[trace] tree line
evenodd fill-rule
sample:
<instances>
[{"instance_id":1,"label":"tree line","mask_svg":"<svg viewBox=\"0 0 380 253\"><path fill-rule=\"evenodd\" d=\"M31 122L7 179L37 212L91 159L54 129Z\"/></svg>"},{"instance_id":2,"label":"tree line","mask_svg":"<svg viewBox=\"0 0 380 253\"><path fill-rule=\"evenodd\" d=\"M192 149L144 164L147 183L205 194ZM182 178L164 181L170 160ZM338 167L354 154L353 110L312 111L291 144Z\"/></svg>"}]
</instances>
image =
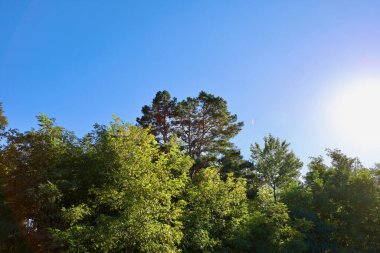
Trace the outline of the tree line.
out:
<instances>
[{"instance_id":1,"label":"tree line","mask_svg":"<svg viewBox=\"0 0 380 253\"><path fill-rule=\"evenodd\" d=\"M380 252L380 164L366 169L358 159L349 157L338 150L327 150L328 163L320 156L311 158L306 175L301 178L300 173L303 164L290 147L289 143L271 135L266 136L262 145L255 143L251 145L251 158L245 160L231 141L244 125L229 111L225 99L202 91L197 96L178 101L166 91L159 91L150 105L145 105L135 124L127 123L115 116L109 125L95 124L93 130L83 137L78 137L72 132L56 124L54 119L42 114L38 116L38 128L23 132L7 127L8 123L0 103L0 252L255 252L259 253L276 252L343 252Z\"/></svg>"}]
</instances>

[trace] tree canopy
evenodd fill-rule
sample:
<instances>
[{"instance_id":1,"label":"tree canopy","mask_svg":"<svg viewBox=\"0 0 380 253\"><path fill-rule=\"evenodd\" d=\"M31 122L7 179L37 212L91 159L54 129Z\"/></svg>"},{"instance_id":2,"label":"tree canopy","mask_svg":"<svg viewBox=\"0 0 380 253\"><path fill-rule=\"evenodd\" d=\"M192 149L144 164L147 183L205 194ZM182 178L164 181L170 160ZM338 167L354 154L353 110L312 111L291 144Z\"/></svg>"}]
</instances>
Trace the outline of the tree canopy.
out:
<instances>
[{"instance_id":1,"label":"tree canopy","mask_svg":"<svg viewBox=\"0 0 380 253\"><path fill-rule=\"evenodd\" d=\"M193 98L189 97L182 101L178 102L176 98L172 98L168 91L158 91L151 105L147 105L143 106L142 111L143 115L137 119L138 126L149 127L159 143L163 144L168 143L170 136L176 135L182 142L182 147L190 157L194 159L195 163L191 170L191 174L196 174L204 168L215 163L218 159L229 151L235 149L231 139L236 136L243 126L243 122L237 122L237 115L229 113L227 103L223 98L201 91L197 97Z\"/></svg>"},{"instance_id":2,"label":"tree canopy","mask_svg":"<svg viewBox=\"0 0 380 253\"><path fill-rule=\"evenodd\" d=\"M290 144L285 141L279 141L281 140L270 135L264 138L264 146L262 149L258 143L251 146L251 156L254 166L254 171L257 173L260 180L271 187L273 191L274 201L277 202L277 193L279 189L293 180L297 179L300 173L300 170L303 164L302 163L289 148Z\"/></svg>"},{"instance_id":3,"label":"tree canopy","mask_svg":"<svg viewBox=\"0 0 380 253\"><path fill-rule=\"evenodd\" d=\"M303 164L291 149L289 142L267 135L263 145L256 143L251 146L251 159L246 161L231 141L244 125L228 109L225 99L201 91L196 98L188 98L179 102L166 91L159 91L151 104L143 107L143 115L137 119L137 126L115 117L108 125L95 124L93 130L81 137L57 124L55 120L43 114L37 116L38 126L24 132L6 127L7 121L0 106L1 141L0 146L0 252L198 252L252 252L256 253L287 252L337 253L358 252L371 253L380 251L380 165L365 169L358 159L349 157L338 150L327 150L328 164L322 156L311 158L305 175L301 178L300 171Z\"/></svg>"}]
</instances>

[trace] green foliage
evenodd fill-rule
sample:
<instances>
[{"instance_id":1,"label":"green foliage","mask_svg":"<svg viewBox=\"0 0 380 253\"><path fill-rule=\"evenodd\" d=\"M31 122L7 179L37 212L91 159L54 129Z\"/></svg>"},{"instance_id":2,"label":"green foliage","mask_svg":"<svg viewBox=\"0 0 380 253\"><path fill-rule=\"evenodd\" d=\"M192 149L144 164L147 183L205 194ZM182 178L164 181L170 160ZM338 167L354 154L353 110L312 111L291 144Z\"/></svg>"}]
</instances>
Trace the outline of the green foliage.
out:
<instances>
[{"instance_id":1,"label":"green foliage","mask_svg":"<svg viewBox=\"0 0 380 253\"><path fill-rule=\"evenodd\" d=\"M227 107L227 103L223 98L201 91L196 99L190 97L177 103L176 99L171 99L170 94L166 91L161 91L156 94L151 106L144 106L142 109L143 116L136 119L139 125L145 127L149 127L160 143L167 143L170 136L175 135L179 137L182 141L182 147L190 157L194 159L195 163L191 171L192 175L197 173L206 167L216 162L219 156L223 155L229 150L234 148L230 141L242 128L244 122L237 122L237 116L230 113Z\"/></svg>"},{"instance_id":2,"label":"green foliage","mask_svg":"<svg viewBox=\"0 0 380 253\"><path fill-rule=\"evenodd\" d=\"M154 137L146 130L123 123L120 119L116 119L100 136L95 136L94 148L103 167L98 176L103 178L103 184L90 189L91 197L85 203L62 210L64 219L68 225L65 229L55 230L56 237L60 238L67 247L78 251L85 250L91 252L135 251L142 252L176 252L182 238L182 224L180 220L186 202L180 199L188 180L188 171L191 165L191 160L180 152L178 147L173 140L169 152L161 153L155 142Z\"/></svg>"},{"instance_id":3,"label":"green foliage","mask_svg":"<svg viewBox=\"0 0 380 253\"><path fill-rule=\"evenodd\" d=\"M227 250L235 246L233 242L238 234L247 217L247 204L245 192L245 180L234 178L230 173L225 181L221 180L218 170L214 168L207 168L195 177L187 192L187 197L188 205L186 209L185 222L185 237L183 243L185 252L213 252Z\"/></svg>"},{"instance_id":4,"label":"green foliage","mask_svg":"<svg viewBox=\"0 0 380 253\"><path fill-rule=\"evenodd\" d=\"M232 114L228 111L226 101L220 97L216 97L203 91L199 93L198 98L188 98L185 100L178 103L176 117L176 124L179 128L178 133L179 137L184 141L187 152L191 157L197 158L204 154L219 154L227 148L231 148L233 144L228 141L235 136L240 131L243 124L242 122L237 122L237 116Z\"/></svg>"},{"instance_id":5,"label":"green foliage","mask_svg":"<svg viewBox=\"0 0 380 253\"><path fill-rule=\"evenodd\" d=\"M223 155L219 162L220 164L220 172L224 179L229 173L233 173L235 177L243 177L247 179L248 180L253 179L249 176L251 176L252 163L243 159L240 150L232 148L227 150L223 151Z\"/></svg>"},{"instance_id":6,"label":"green foliage","mask_svg":"<svg viewBox=\"0 0 380 253\"><path fill-rule=\"evenodd\" d=\"M304 182L298 180L301 162L289 148L289 144L270 135L264 138L264 147L256 144L251 147L252 162L245 161L230 141L240 130L242 126L228 110L225 100L202 91L197 98L188 98L178 103L167 91L157 93L152 105L143 107L143 116L138 119L139 127L125 123L116 116L109 126L96 124L93 131L81 138L55 124L54 120L42 114L38 117L38 128L23 132L6 128L7 123L0 104L0 211L0 252L240 252L310 252L315 253L380 252L380 164L370 169L364 168L357 159L348 157L338 150L328 150L327 154L332 163L327 165L322 157L312 158Z\"/></svg>"},{"instance_id":7,"label":"green foliage","mask_svg":"<svg viewBox=\"0 0 380 253\"><path fill-rule=\"evenodd\" d=\"M304 241L304 237L303 233L296 229L301 228L306 230L310 228L311 224L303 220L296 220L295 222L290 219L287 206L283 203L274 200L272 188L263 185L259 190L257 199L252 202L250 218L248 224L249 232L248 236L251 242L253 242L252 249L255 252L305 252L307 247Z\"/></svg>"},{"instance_id":8,"label":"green foliage","mask_svg":"<svg viewBox=\"0 0 380 253\"><path fill-rule=\"evenodd\" d=\"M6 137L7 133L4 131L8 123L6 118L3 114L2 103L0 103L0 253L17 252L31 252L31 251L26 242L25 237L15 219L12 214L12 204L6 197L7 193L5 175L6 177L6 168L5 166L7 158L3 152L4 146L2 145L2 141L3 137Z\"/></svg>"},{"instance_id":9,"label":"green foliage","mask_svg":"<svg viewBox=\"0 0 380 253\"><path fill-rule=\"evenodd\" d=\"M9 203L5 198L4 193L2 187L0 193L0 253L19 252L31 252L26 242L24 235L12 215L12 211L10 207Z\"/></svg>"},{"instance_id":10,"label":"green foliage","mask_svg":"<svg viewBox=\"0 0 380 253\"><path fill-rule=\"evenodd\" d=\"M62 128L54 125L54 120L44 115L40 115L38 119L40 127L38 130L34 130L24 133L20 133L16 131L9 132L7 136L8 143L1 151L1 174L5 195L12 211L16 222L20 227L28 242L35 250L39 249L43 244L48 244L51 238L45 229L59 223L59 205L62 195L58 187L60 179L59 165L70 151L74 137Z\"/></svg>"},{"instance_id":11,"label":"green foliage","mask_svg":"<svg viewBox=\"0 0 380 253\"><path fill-rule=\"evenodd\" d=\"M321 157L313 158L309 165L309 171L306 176L306 189L310 195L307 200L308 206L301 208L305 210L304 217L313 222L314 227L308 234L308 243L310 252L375 252L380 248L379 241L380 232L379 227L380 187L376 178L376 170L370 170L363 168L357 159L350 158L343 154L338 150L328 150L328 155L331 159L331 166L325 165Z\"/></svg>"},{"instance_id":12,"label":"green foliage","mask_svg":"<svg viewBox=\"0 0 380 253\"><path fill-rule=\"evenodd\" d=\"M158 143L161 144L166 144L170 142L170 137L174 134L173 127L173 120L175 116L176 104L176 99L174 98L172 99L170 94L167 90L157 92L155 97L152 102L152 106L145 105L142 109L142 116L136 120L139 125L143 127L150 127L151 133L155 136Z\"/></svg>"},{"instance_id":13,"label":"green foliage","mask_svg":"<svg viewBox=\"0 0 380 253\"><path fill-rule=\"evenodd\" d=\"M265 184L269 185L272 189L275 202L277 201L278 188L285 186L290 182L299 176L299 171L303 164L295 155L292 151L289 151L289 146L290 144L285 141L281 141L271 135L264 138L264 146L262 149L258 143L251 146L251 156L254 167L254 171L257 172L259 179Z\"/></svg>"}]
</instances>

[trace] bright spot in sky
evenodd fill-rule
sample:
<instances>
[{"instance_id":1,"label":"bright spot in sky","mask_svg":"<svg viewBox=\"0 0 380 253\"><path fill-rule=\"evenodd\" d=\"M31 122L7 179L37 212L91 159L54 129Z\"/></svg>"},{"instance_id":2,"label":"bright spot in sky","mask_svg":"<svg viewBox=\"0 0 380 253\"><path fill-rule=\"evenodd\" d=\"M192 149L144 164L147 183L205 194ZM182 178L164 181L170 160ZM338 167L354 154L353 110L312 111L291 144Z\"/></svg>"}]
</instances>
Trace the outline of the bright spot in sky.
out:
<instances>
[{"instance_id":1,"label":"bright spot in sky","mask_svg":"<svg viewBox=\"0 0 380 253\"><path fill-rule=\"evenodd\" d=\"M334 135L344 143L361 150L369 153L378 152L380 158L380 145L380 79L375 80L373 79L362 79L346 85L335 92L331 97L331 101L328 105L328 111L329 119Z\"/></svg>"}]
</instances>

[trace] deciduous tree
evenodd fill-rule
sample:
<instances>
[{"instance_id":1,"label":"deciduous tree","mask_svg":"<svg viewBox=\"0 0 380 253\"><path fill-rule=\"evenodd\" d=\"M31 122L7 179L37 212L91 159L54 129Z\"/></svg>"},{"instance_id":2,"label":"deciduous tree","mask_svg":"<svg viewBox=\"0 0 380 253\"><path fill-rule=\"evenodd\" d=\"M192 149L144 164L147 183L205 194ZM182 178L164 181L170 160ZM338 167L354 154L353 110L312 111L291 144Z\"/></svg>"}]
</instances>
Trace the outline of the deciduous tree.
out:
<instances>
[{"instance_id":1,"label":"deciduous tree","mask_svg":"<svg viewBox=\"0 0 380 253\"><path fill-rule=\"evenodd\" d=\"M284 186L298 177L300 173L299 172L303 164L296 156L293 151L289 150L289 146L290 144L285 141L279 141L281 140L270 135L264 138L264 144L263 148L257 143L251 146L251 158L254 165L254 170L258 175L262 182L268 185L272 188L275 203L277 201L278 191L280 187Z\"/></svg>"},{"instance_id":2,"label":"deciduous tree","mask_svg":"<svg viewBox=\"0 0 380 253\"><path fill-rule=\"evenodd\" d=\"M188 204L184 218L185 230L185 235L183 243L185 252L219 252L231 250L234 244L233 242L238 235L247 217L247 204L245 182L242 178L236 179L230 173L225 181L221 180L218 170L214 168L208 168L195 176L187 192L187 200Z\"/></svg>"}]
</instances>

